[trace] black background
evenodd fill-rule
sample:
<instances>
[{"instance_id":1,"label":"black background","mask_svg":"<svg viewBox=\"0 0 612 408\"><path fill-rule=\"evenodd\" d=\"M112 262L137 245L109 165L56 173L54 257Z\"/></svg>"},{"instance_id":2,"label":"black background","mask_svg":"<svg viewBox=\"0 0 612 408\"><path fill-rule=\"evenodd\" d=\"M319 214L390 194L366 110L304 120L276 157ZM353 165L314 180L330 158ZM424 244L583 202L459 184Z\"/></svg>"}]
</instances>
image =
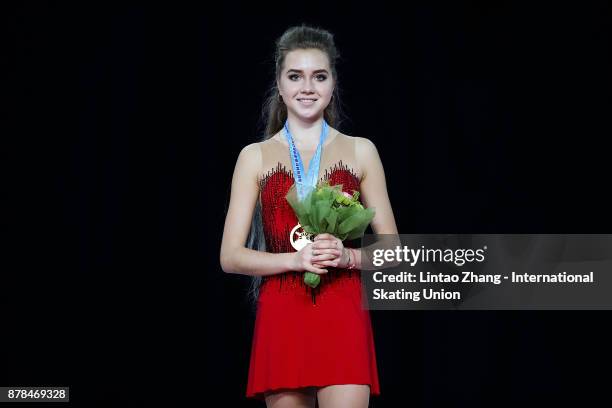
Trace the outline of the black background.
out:
<instances>
[{"instance_id":1,"label":"black background","mask_svg":"<svg viewBox=\"0 0 612 408\"><path fill-rule=\"evenodd\" d=\"M347 118L340 129L346 134L370 138L377 146L386 170L389 193L400 233L610 233L609 173L611 9L609 3L471 2L432 3L423 1L402 5L379 2L364 5L318 2L249 5L236 2L188 6L171 3L161 6L26 2L3 8L5 93L9 105L3 122L11 128L3 133L6 195L3 223L9 242L5 247L2 300L4 362L0 366L0 385L70 385L72 405L179 399L207 405L213 398L225 406L263 406L244 398L254 318L246 300L247 276L224 274L219 265L219 250L233 167L241 147L261 137L259 117L265 91L272 80L274 40L288 27L303 22L332 30L341 54L339 74ZM608 311L481 311L444 312L372 311L382 395L370 403L376 407L562 405L606 396L610 361Z\"/></svg>"}]
</instances>

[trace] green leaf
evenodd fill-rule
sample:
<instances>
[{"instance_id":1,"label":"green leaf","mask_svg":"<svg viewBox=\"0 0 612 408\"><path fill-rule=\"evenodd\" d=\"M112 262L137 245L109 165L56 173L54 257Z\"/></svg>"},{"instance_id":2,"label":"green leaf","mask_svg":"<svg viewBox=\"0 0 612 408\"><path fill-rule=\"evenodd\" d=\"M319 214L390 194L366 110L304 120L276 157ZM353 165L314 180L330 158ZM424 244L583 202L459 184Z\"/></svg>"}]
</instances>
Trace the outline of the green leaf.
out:
<instances>
[{"instance_id":1,"label":"green leaf","mask_svg":"<svg viewBox=\"0 0 612 408\"><path fill-rule=\"evenodd\" d=\"M335 231L337 225L336 223L338 215L337 216L337 211L331 210L326 218L326 219L328 223L327 231L326 232L333 234Z\"/></svg>"},{"instance_id":2,"label":"green leaf","mask_svg":"<svg viewBox=\"0 0 612 408\"><path fill-rule=\"evenodd\" d=\"M330 186L327 180L322 182L302 200L298 199L295 184L290 189L285 197L294 211L300 223L306 232L313 234L327 232L342 240L349 239L354 239L362 236L374 216L374 209L365 209L358 200L359 192L354 189L352 198L345 197L342 193L342 185Z\"/></svg>"},{"instance_id":3,"label":"green leaf","mask_svg":"<svg viewBox=\"0 0 612 408\"><path fill-rule=\"evenodd\" d=\"M308 286L312 288L316 288L320 282L320 276L317 274L310 272L305 272L304 275L304 283L308 285Z\"/></svg>"},{"instance_id":4,"label":"green leaf","mask_svg":"<svg viewBox=\"0 0 612 408\"><path fill-rule=\"evenodd\" d=\"M351 235L350 233L354 231L364 231L373 217L374 213L373 209L361 210L356 207L351 207L353 213L341 223L338 227L338 232L343 234L344 233Z\"/></svg>"},{"instance_id":5,"label":"green leaf","mask_svg":"<svg viewBox=\"0 0 612 408\"><path fill-rule=\"evenodd\" d=\"M321 231L323 230L323 223L325 219L329 214L331 210L331 207L327 201L318 201L314 206L315 210L314 213L316 217L315 222Z\"/></svg>"}]
</instances>

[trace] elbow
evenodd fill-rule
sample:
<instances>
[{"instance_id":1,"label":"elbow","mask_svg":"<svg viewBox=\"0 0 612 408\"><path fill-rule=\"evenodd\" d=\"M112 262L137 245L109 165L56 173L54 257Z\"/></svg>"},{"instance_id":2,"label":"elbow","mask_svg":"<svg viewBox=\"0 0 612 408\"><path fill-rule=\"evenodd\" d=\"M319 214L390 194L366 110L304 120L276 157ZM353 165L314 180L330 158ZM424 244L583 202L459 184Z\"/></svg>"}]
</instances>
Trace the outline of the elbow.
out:
<instances>
[{"instance_id":1,"label":"elbow","mask_svg":"<svg viewBox=\"0 0 612 408\"><path fill-rule=\"evenodd\" d=\"M226 273L234 273L234 269L231 256L223 252L221 252L220 257L220 261L221 269Z\"/></svg>"}]
</instances>

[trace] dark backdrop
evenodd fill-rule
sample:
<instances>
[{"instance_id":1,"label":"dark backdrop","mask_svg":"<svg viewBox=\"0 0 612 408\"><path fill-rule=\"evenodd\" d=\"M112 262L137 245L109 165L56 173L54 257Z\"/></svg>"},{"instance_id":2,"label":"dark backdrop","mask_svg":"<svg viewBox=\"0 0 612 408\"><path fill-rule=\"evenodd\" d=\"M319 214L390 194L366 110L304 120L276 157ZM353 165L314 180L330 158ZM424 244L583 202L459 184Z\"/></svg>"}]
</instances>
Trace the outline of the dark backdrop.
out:
<instances>
[{"instance_id":1,"label":"dark backdrop","mask_svg":"<svg viewBox=\"0 0 612 408\"><path fill-rule=\"evenodd\" d=\"M262 134L259 119L264 92L272 79L274 41L288 26L305 22L333 31L342 56L339 74L348 119L341 128L347 134L370 138L377 145L385 167L390 197L401 233L610 233L610 161L606 143L610 135L610 34L611 8L606 2L557 3L472 1L443 4L421 1L403 5L381 2L363 5L320 2L245 5L237 2L160 6L25 2L3 8L5 91L9 104L4 125L13 125L4 134L6 204L3 223L7 236L2 297L4 361L0 367L1 385L69 385L74 406L105 402L183 399L195 402L221 398L223 406L260 406L244 398L254 319L245 297L249 277L224 274L219 266L219 250L233 167L240 149ZM606 395L610 354L609 313L602 311L372 311L382 392L371 404L378 407L503 406L537 402L556 405Z\"/></svg>"}]
</instances>

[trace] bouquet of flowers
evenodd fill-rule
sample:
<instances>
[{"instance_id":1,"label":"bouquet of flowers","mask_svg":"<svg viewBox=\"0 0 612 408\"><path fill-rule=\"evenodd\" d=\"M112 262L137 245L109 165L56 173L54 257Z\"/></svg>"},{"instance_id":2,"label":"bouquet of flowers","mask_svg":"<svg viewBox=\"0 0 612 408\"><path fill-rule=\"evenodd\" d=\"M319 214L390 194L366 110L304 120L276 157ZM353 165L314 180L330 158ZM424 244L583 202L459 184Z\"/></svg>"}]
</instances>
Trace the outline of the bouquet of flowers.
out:
<instances>
[{"instance_id":1,"label":"bouquet of flowers","mask_svg":"<svg viewBox=\"0 0 612 408\"><path fill-rule=\"evenodd\" d=\"M371 208L364 208L359 199L359 192L354 190L352 195L342 191L342 185L331 186L328 181L321 183L305 196L303 200L298 200L296 185L292 186L285 197L293 209L303 230L308 234L312 236L323 233L329 233L343 241L362 237L367 227L375 215L375 210ZM311 287L316 287L320 281L320 275L310 272L304 272L304 282Z\"/></svg>"}]
</instances>

